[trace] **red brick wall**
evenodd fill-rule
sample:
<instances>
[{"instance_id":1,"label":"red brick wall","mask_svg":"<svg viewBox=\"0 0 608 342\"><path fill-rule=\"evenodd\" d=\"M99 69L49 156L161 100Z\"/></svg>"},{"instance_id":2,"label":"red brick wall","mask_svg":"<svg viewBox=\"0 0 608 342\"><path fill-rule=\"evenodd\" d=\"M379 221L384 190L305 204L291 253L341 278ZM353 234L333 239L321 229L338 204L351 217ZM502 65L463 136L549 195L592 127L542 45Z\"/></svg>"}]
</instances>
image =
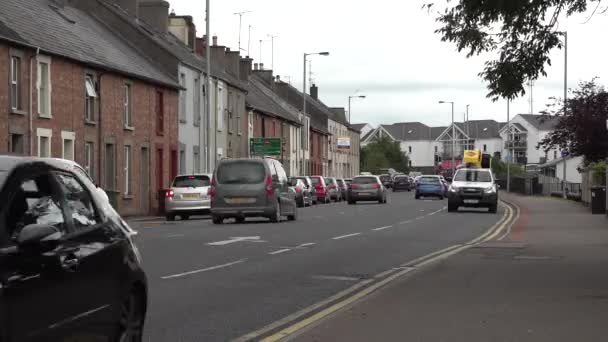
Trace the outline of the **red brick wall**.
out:
<instances>
[{"instance_id":1,"label":"red brick wall","mask_svg":"<svg viewBox=\"0 0 608 342\"><path fill-rule=\"evenodd\" d=\"M10 105L9 100L9 88L8 84L9 78L9 50L7 45L0 45L0 138L0 153L4 152L8 152L9 130L9 114L8 114Z\"/></svg>"}]
</instances>

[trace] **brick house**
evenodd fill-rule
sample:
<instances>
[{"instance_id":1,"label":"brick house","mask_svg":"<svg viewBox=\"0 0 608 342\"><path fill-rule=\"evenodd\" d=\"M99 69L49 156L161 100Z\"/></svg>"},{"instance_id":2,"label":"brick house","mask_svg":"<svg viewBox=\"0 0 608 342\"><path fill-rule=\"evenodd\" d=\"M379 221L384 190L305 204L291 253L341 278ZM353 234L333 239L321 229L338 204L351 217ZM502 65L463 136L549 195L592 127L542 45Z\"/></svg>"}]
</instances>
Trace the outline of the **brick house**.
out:
<instances>
[{"instance_id":1,"label":"brick house","mask_svg":"<svg viewBox=\"0 0 608 342\"><path fill-rule=\"evenodd\" d=\"M8 81L0 83L0 153L7 153L71 159L82 165L98 185L109 192L111 200L122 215L146 215L158 210L157 192L168 185L176 166L177 130L178 83L122 40L107 27L83 11L60 2L49 0L26 1L4 0L0 3L0 79Z\"/></svg>"}]
</instances>

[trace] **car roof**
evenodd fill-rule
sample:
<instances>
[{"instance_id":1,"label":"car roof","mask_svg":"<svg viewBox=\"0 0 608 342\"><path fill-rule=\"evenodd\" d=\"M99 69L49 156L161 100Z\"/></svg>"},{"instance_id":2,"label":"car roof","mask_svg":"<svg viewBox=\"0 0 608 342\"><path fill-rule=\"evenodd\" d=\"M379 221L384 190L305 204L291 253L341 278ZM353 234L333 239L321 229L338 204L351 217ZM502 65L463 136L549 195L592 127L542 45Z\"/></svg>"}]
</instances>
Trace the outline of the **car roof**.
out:
<instances>
[{"instance_id":1,"label":"car roof","mask_svg":"<svg viewBox=\"0 0 608 342\"><path fill-rule=\"evenodd\" d=\"M0 155L0 171L5 171L9 172L18 167L23 165L37 163L43 163L47 165L51 166L57 169L68 171L73 171L73 168L76 167L83 169L79 164L73 161L64 159L56 158L42 158L38 157L22 156ZM4 182L0 183L0 187L4 184L2 183Z\"/></svg>"},{"instance_id":2,"label":"car roof","mask_svg":"<svg viewBox=\"0 0 608 342\"><path fill-rule=\"evenodd\" d=\"M190 174L180 174L176 176L175 177L175 178L180 177L197 176L204 176L211 177L211 174L203 173L192 173Z\"/></svg>"}]
</instances>

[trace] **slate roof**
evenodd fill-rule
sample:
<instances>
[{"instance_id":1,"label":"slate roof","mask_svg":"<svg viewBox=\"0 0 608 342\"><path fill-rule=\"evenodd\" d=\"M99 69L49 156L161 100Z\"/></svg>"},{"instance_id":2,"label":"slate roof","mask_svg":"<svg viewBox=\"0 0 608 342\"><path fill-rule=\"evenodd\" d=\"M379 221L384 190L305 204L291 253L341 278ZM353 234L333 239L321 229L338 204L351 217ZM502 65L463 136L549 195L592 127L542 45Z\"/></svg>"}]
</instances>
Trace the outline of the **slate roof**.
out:
<instances>
[{"instance_id":1,"label":"slate roof","mask_svg":"<svg viewBox=\"0 0 608 342\"><path fill-rule=\"evenodd\" d=\"M40 48L42 52L60 56L103 69L114 70L138 78L172 87L178 87L175 77L167 75L153 62L133 48L102 24L84 12L69 6L58 8L51 0L0 0L0 36L12 41L22 42Z\"/></svg>"},{"instance_id":2,"label":"slate roof","mask_svg":"<svg viewBox=\"0 0 608 342\"><path fill-rule=\"evenodd\" d=\"M366 123L359 123L357 124L351 124L350 127L355 130L360 131L368 124Z\"/></svg>"},{"instance_id":3,"label":"slate roof","mask_svg":"<svg viewBox=\"0 0 608 342\"><path fill-rule=\"evenodd\" d=\"M293 107L283 100L274 94L272 90L265 85L255 75L251 75L247 88L246 103L248 107L262 112L268 115L279 117L294 123L300 124L299 119L298 110Z\"/></svg>"},{"instance_id":4,"label":"slate roof","mask_svg":"<svg viewBox=\"0 0 608 342\"><path fill-rule=\"evenodd\" d=\"M556 116L543 115L529 114L518 114L527 121L537 129L541 131L550 131L554 130L556 125L558 121L558 117Z\"/></svg>"},{"instance_id":5,"label":"slate roof","mask_svg":"<svg viewBox=\"0 0 608 342\"><path fill-rule=\"evenodd\" d=\"M500 138L499 132L501 127L500 123L499 123L494 120L469 120L468 123L468 128L469 136L473 139L487 139ZM457 122L456 125L462 130L466 133L466 124L461 122Z\"/></svg>"},{"instance_id":6,"label":"slate roof","mask_svg":"<svg viewBox=\"0 0 608 342\"><path fill-rule=\"evenodd\" d=\"M448 127L446 126L441 126L439 127L431 127L431 139L434 140L438 138Z\"/></svg>"},{"instance_id":7,"label":"slate roof","mask_svg":"<svg viewBox=\"0 0 608 342\"><path fill-rule=\"evenodd\" d=\"M425 140L431 140L431 127L430 127L419 122L405 122L401 123L395 123L391 125L380 125L396 139L402 141Z\"/></svg>"},{"instance_id":8,"label":"slate roof","mask_svg":"<svg viewBox=\"0 0 608 342\"><path fill-rule=\"evenodd\" d=\"M310 95L306 94L307 114L310 117L311 127L316 130L328 134L328 123L327 118L333 115L329 109L325 109L319 102L313 99ZM285 95L281 92L279 95L291 105L296 108L302 108L302 93L289 84L279 80L279 83L286 91Z\"/></svg>"}]
</instances>

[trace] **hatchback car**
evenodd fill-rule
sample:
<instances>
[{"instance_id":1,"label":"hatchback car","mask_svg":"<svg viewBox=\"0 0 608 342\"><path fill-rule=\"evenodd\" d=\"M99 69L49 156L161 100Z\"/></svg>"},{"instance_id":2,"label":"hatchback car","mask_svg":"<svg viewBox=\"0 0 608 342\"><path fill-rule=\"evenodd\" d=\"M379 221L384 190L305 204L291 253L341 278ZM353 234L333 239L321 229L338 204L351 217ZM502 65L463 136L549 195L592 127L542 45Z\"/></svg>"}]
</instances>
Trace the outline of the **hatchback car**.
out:
<instances>
[{"instance_id":1,"label":"hatchback car","mask_svg":"<svg viewBox=\"0 0 608 342\"><path fill-rule=\"evenodd\" d=\"M37 158L0 156L0 277L3 287L0 293L3 318L0 322L0 340L5 341L112 341L135 340L142 337L147 305L147 280L140 263L141 258L133 240L135 233L109 205L88 177L74 170L70 163Z\"/></svg>"},{"instance_id":2,"label":"hatchback car","mask_svg":"<svg viewBox=\"0 0 608 342\"><path fill-rule=\"evenodd\" d=\"M336 180L336 178L330 177L325 177L325 182L327 185L327 190L330 200L332 200L336 202L338 202L342 200L340 187L339 186Z\"/></svg>"},{"instance_id":3,"label":"hatchback car","mask_svg":"<svg viewBox=\"0 0 608 342\"><path fill-rule=\"evenodd\" d=\"M330 200L326 182L324 177L320 176L311 176L310 178L312 183L315 188L316 193L317 201L323 203L328 203Z\"/></svg>"},{"instance_id":4,"label":"hatchback car","mask_svg":"<svg viewBox=\"0 0 608 342\"><path fill-rule=\"evenodd\" d=\"M316 194L316 190L312 183L310 177L306 176L295 176L290 178L290 181L297 180L301 180L304 184L305 188L304 197L304 202L308 205L316 204L317 202ZM310 200L307 203L306 200ZM307 194L309 198L306 197Z\"/></svg>"},{"instance_id":5,"label":"hatchback car","mask_svg":"<svg viewBox=\"0 0 608 342\"><path fill-rule=\"evenodd\" d=\"M341 198L343 200L345 200L347 196L347 193L348 187L344 179L338 178L336 178L336 182L338 183L339 190L340 188Z\"/></svg>"},{"instance_id":6,"label":"hatchback car","mask_svg":"<svg viewBox=\"0 0 608 342\"><path fill-rule=\"evenodd\" d=\"M377 201L380 203L387 203L387 199L386 188L382 184L378 176L358 176L353 178L347 194L348 204L356 204L357 201Z\"/></svg>"},{"instance_id":7,"label":"hatchback car","mask_svg":"<svg viewBox=\"0 0 608 342\"><path fill-rule=\"evenodd\" d=\"M193 174L189 175L179 175L174 179L170 188L166 191L165 198L165 216L168 221L173 221L178 214L182 220L187 220L191 215L206 214L210 211L210 200L208 194L211 179L210 175L204 174Z\"/></svg>"},{"instance_id":8,"label":"hatchback car","mask_svg":"<svg viewBox=\"0 0 608 342\"><path fill-rule=\"evenodd\" d=\"M248 217L267 217L273 222L279 222L284 215L292 221L297 219L297 209L294 189L290 185L284 169L279 161L271 158L261 159L227 159L220 162L215 170L209 192L211 199L211 212L213 224L220 224L227 218L235 218L237 222L242 222Z\"/></svg>"},{"instance_id":9,"label":"hatchback car","mask_svg":"<svg viewBox=\"0 0 608 342\"><path fill-rule=\"evenodd\" d=\"M401 190L411 191L412 187L412 182L410 178L410 177L404 175L402 176L396 176L393 180L392 188L393 192L395 192Z\"/></svg>"},{"instance_id":10,"label":"hatchback car","mask_svg":"<svg viewBox=\"0 0 608 342\"><path fill-rule=\"evenodd\" d=\"M290 177L289 180L290 184L294 189L296 196L296 203L298 207L303 207L312 205L312 196L309 187L302 178L296 177Z\"/></svg>"},{"instance_id":11,"label":"hatchback car","mask_svg":"<svg viewBox=\"0 0 608 342\"><path fill-rule=\"evenodd\" d=\"M444 185L441 180L439 176L433 175L426 175L420 177L416 185L415 195L415 199L418 199L422 197L428 197L430 196L437 197L440 199L444 199Z\"/></svg>"}]
</instances>

